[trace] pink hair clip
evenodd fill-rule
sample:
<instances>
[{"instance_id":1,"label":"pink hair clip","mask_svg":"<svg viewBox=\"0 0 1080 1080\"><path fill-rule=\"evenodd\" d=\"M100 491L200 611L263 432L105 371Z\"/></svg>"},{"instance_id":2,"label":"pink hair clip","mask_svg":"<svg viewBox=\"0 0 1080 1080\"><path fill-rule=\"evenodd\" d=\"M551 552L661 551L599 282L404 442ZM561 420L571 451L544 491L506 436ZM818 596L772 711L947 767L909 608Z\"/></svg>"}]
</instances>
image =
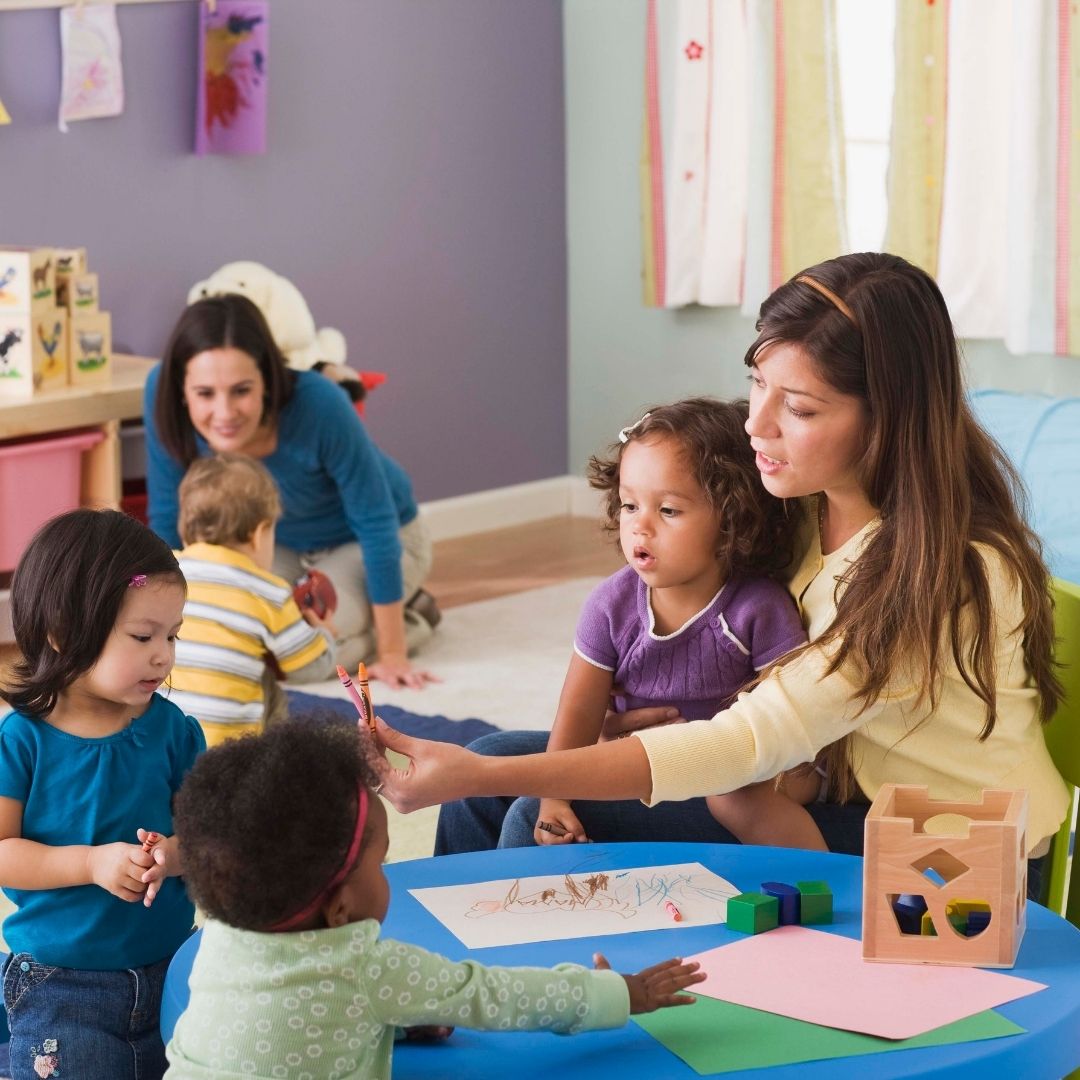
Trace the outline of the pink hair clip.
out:
<instances>
[{"instance_id":1,"label":"pink hair clip","mask_svg":"<svg viewBox=\"0 0 1080 1080\"><path fill-rule=\"evenodd\" d=\"M140 588L146 585L148 580L146 574L134 574L128 582L128 588Z\"/></svg>"}]
</instances>

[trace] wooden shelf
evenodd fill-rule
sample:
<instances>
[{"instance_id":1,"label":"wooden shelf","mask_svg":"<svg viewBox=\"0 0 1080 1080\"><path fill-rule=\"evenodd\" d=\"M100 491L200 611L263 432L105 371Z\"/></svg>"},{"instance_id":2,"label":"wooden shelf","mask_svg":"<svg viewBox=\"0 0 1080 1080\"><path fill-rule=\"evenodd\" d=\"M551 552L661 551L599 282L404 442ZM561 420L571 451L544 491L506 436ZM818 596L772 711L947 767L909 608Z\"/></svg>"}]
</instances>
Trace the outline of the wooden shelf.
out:
<instances>
[{"instance_id":1,"label":"wooden shelf","mask_svg":"<svg viewBox=\"0 0 1080 1080\"><path fill-rule=\"evenodd\" d=\"M0 403L0 439L18 438L74 428L103 425L108 422L141 417L143 390L148 373L156 363L156 359L113 353L113 378L109 384L70 386L40 394L28 400Z\"/></svg>"},{"instance_id":2,"label":"wooden shelf","mask_svg":"<svg viewBox=\"0 0 1080 1080\"><path fill-rule=\"evenodd\" d=\"M144 386L148 373L158 361L150 358L114 353L112 379L108 384L71 386L40 394L29 400L0 404L0 440L20 438L85 427L101 428L104 440L82 456L81 501L83 505L96 508L119 508L122 491L119 428L121 420L141 418Z\"/></svg>"}]
</instances>

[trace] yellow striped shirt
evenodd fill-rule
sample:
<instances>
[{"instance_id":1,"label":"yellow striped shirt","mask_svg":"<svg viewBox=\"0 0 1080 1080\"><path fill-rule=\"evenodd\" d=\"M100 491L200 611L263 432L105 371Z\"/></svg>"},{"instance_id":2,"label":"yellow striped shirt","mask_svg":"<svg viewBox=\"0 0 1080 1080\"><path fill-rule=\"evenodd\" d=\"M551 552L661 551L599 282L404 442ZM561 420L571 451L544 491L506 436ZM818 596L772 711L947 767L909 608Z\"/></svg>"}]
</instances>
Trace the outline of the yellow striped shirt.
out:
<instances>
[{"instance_id":1,"label":"yellow striped shirt","mask_svg":"<svg viewBox=\"0 0 1080 1080\"><path fill-rule=\"evenodd\" d=\"M249 725L262 721L265 705L264 676L270 658L286 677L322 660L332 674L332 658L327 637L304 621L287 581L259 568L249 556L220 545L195 542L176 554L189 587L183 625L176 647L176 660L172 673L170 698L184 711L204 722Z\"/></svg>"}]
</instances>

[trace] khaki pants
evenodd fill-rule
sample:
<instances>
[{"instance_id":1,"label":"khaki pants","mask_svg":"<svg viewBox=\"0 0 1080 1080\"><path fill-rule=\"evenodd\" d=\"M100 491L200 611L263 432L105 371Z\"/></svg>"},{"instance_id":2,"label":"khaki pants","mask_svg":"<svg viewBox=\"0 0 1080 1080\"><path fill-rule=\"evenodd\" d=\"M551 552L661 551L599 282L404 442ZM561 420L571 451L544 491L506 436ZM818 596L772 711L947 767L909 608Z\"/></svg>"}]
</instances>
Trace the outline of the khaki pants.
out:
<instances>
[{"instance_id":1,"label":"khaki pants","mask_svg":"<svg viewBox=\"0 0 1080 1080\"><path fill-rule=\"evenodd\" d=\"M307 570L316 569L329 576L337 594L338 606L332 620L337 630L336 657L339 664L352 672L360 662L371 662L377 654L371 603L368 596L362 550L355 541L333 548L301 553L279 545L275 552L272 571L291 583L297 581ZM432 540L421 514L400 530L404 600L408 601L425 582L432 566ZM413 611L405 610L406 647L411 655L433 634L430 625Z\"/></svg>"}]
</instances>

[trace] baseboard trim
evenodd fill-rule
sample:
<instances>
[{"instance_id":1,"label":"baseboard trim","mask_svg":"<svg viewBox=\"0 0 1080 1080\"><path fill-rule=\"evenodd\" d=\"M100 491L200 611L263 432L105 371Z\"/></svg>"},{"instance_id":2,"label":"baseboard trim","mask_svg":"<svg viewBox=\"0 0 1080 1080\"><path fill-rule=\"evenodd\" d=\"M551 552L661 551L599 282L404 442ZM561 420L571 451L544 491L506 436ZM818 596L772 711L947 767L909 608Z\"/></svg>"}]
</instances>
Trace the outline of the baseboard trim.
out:
<instances>
[{"instance_id":1,"label":"baseboard trim","mask_svg":"<svg viewBox=\"0 0 1080 1080\"><path fill-rule=\"evenodd\" d=\"M434 540L445 540L528 523L562 515L599 516L599 501L583 477L565 475L495 489L491 489L422 503L421 508Z\"/></svg>"}]
</instances>

